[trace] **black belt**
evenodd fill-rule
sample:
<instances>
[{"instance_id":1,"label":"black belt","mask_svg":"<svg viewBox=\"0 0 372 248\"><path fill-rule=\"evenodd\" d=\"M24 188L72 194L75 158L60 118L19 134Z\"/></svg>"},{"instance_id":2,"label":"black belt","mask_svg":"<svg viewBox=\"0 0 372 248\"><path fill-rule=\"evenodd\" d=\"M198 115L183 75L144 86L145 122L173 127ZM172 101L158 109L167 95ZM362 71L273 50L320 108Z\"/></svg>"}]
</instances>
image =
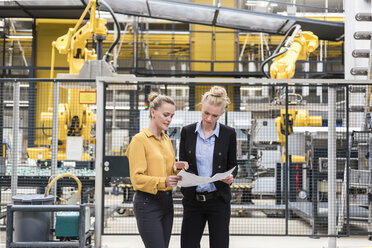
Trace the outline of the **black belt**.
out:
<instances>
[{"instance_id":1,"label":"black belt","mask_svg":"<svg viewBox=\"0 0 372 248\"><path fill-rule=\"evenodd\" d=\"M143 195L147 197L154 198L156 198L164 196L172 196L172 191L166 190L168 191L158 191L156 195L152 194L146 192L140 191L139 190L135 192L138 194L139 194Z\"/></svg>"},{"instance_id":2,"label":"black belt","mask_svg":"<svg viewBox=\"0 0 372 248\"><path fill-rule=\"evenodd\" d=\"M196 197L195 199L200 202L206 202L208 200L214 199L220 196L221 195L217 192L219 191L215 191L211 192L196 192Z\"/></svg>"}]
</instances>

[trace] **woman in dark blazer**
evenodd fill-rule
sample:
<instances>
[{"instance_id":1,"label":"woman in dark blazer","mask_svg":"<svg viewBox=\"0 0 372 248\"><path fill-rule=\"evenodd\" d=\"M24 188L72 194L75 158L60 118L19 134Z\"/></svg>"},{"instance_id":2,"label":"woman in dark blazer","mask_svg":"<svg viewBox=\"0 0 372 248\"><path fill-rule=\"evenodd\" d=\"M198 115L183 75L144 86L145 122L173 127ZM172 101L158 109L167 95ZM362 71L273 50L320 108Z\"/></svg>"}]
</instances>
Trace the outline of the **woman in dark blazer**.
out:
<instances>
[{"instance_id":1,"label":"woman in dark blazer","mask_svg":"<svg viewBox=\"0 0 372 248\"><path fill-rule=\"evenodd\" d=\"M189 169L187 171L203 177L210 177L217 173L222 173L231 169L237 165L236 156L236 133L234 129L225 125L219 123L218 120L225 110L230 101L224 88L215 86L203 95L201 103L202 120L196 123L183 127L181 134L179 157L180 161L187 161L189 165ZM229 227L231 210L230 205L231 196L230 185L232 183L237 172L236 168L232 174L220 181L194 187L186 187L180 188L184 196L182 203L184 208L181 236L181 248L195 248L200 247L200 241L206 224L208 221L210 248L227 248L229 245Z\"/></svg>"}]
</instances>

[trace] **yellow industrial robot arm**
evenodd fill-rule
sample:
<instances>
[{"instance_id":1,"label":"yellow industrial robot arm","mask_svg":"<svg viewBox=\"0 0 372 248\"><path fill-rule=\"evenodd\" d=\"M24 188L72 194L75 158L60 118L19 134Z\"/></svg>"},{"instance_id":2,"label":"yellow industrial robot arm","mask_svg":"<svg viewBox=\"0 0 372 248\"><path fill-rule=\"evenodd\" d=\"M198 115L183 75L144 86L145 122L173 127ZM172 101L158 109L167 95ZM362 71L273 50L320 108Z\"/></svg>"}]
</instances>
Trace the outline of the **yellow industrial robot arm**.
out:
<instances>
[{"instance_id":1,"label":"yellow industrial robot arm","mask_svg":"<svg viewBox=\"0 0 372 248\"><path fill-rule=\"evenodd\" d=\"M96 53L94 49L87 49L86 46L88 38L92 37L92 35L97 35L106 36L107 32L106 25L106 19L96 18L96 0L90 0L84 11L74 28L70 28L66 34L60 37L55 41L52 42L51 70L50 77L53 78L54 76L55 54L55 49L61 54L67 54L67 60L69 64L69 73L78 73L86 60L95 60L97 57ZM85 25L80 28L83 20L90 9L90 19Z\"/></svg>"},{"instance_id":2,"label":"yellow industrial robot arm","mask_svg":"<svg viewBox=\"0 0 372 248\"><path fill-rule=\"evenodd\" d=\"M295 65L297 60L304 59L319 46L318 37L311 32L307 31L303 32L300 25L296 24L289 29L280 43L272 55L262 62L261 66L261 70L264 75L268 78L279 79L287 79L292 78L295 72ZM270 67L270 75L267 74L264 69L265 65L274 59L274 61ZM291 33L291 35L288 39L288 37Z\"/></svg>"},{"instance_id":3,"label":"yellow industrial robot arm","mask_svg":"<svg viewBox=\"0 0 372 248\"><path fill-rule=\"evenodd\" d=\"M296 126L300 126L304 127L309 126L322 126L322 120L321 116L310 116L308 110L302 109L298 110L294 109L289 109L288 112L288 135L292 134L293 132L293 127ZM277 142L282 144L280 145L285 146L285 121L286 111L285 109L281 109L280 114L280 116L275 119L275 121L277 128L278 137Z\"/></svg>"},{"instance_id":4,"label":"yellow industrial robot arm","mask_svg":"<svg viewBox=\"0 0 372 248\"><path fill-rule=\"evenodd\" d=\"M288 79L293 77L295 72L295 65L297 60L304 60L312 52L318 47L318 37L311 32L299 32L295 37L292 43L289 47L287 51L281 55L279 55L271 65L270 68L270 77L274 79ZM281 48L281 52L286 48Z\"/></svg>"},{"instance_id":5,"label":"yellow industrial robot arm","mask_svg":"<svg viewBox=\"0 0 372 248\"><path fill-rule=\"evenodd\" d=\"M274 54L264 61L261 67L262 72L268 77L268 76L264 71L264 65L271 60L276 58L270 67L270 78L277 79L289 79L293 77L295 72L295 67L296 61L306 59L307 56L319 46L318 37L311 32L302 32L300 25L295 25L287 33L275 51ZM294 109L290 109L287 113L285 109L281 109L280 116L275 119L275 125L276 123L278 137L277 141L284 148L286 141L286 112L288 115L288 135L292 135L294 126L322 126L322 120L321 116L310 116L309 111L304 109L300 110ZM305 158L302 156L292 156L292 161L297 159L297 162L305 162ZM291 37L286 40L292 30L293 30ZM284 152L282 155L282 161L285 161Z\"/></svg>"},{"instance_id":6,"label":"yellow industrial robot arm","mask_svg":"<svg viewBox=\"0 0 372 248\"><path fill-rule=\"evenodd\" d=\"M304 109L296 110L298 109L288 109L288 136L293 133L293 127L296 126L306 127L315 126L322 126L322 116L310 116L309 111ZM278 137L277 142L281 144L282 147L284 147L286 143L286 135L285 137L286 132L285 127L286 113L286 109L281 109L279 117L275 118L275 125L276 123ZM305 156L300 156L292 155L292 162L305 162ZM285 161L285 152L283 152L282 157L282 161Z\"/></svg>"}]
</instances>

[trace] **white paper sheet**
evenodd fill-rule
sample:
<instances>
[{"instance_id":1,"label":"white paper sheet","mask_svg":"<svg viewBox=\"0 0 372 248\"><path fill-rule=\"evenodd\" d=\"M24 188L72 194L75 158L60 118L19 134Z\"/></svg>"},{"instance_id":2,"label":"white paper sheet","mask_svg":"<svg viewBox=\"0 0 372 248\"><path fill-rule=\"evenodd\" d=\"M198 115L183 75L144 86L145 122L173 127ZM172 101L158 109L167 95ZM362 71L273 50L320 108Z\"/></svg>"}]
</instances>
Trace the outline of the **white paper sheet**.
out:
<instances>
[{"instance_id":1,"label":"white paper sheet","mask_svg":"<svg viewBox=\"0 0 372 248\"><path fill-rule=\"evenodd\" d=\"M182 180L177 182L182 187L189 187L196 186L213 182L223 179L230 175L234 171L235 167L230 170L223 173L218 173L216 174L212 177L201 177L191 173L184 171L183 170L178 173L179 176L182 176Z\"/></svg>"}]
</instances>

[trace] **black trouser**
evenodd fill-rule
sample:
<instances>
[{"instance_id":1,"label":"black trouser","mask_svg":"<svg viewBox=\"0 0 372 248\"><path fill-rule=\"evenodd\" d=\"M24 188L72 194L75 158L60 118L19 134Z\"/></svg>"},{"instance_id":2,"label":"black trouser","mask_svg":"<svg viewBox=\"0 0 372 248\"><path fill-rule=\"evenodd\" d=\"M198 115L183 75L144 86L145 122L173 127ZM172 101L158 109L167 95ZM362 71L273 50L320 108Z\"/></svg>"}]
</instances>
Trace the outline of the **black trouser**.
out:
<instances>
[{"instance_id":1,"label":"black trouser","mask_svg":"<svg viewBox=\"0 0 372 248\"><path fill-rule=\"evenodd\" d=\"M210 248L225 248L229 247L229 227L231 210L230 203L225 202L222 197L218 196L218 197L201 202L200 202L195 199L190 200L185 198L183 200L183 206L184 208L181 235L181 248L200 248L200 242L207 220L208 222Z\"/></svg>"},{"instance_id":2,"label":"black trouser","mask_svg":"<svg viewBox=\"0 0 372 248\"><path fill-rule=\"evenodd\" d=\"M169 244L173 222L173 205L172 192L168 191L164 192L160 191L155 195L139 191L137 191L134 198L134 211L137 222L137 226L141 237L144 243L146 248L167 248Z\"/></svg>"}]
</instances>

